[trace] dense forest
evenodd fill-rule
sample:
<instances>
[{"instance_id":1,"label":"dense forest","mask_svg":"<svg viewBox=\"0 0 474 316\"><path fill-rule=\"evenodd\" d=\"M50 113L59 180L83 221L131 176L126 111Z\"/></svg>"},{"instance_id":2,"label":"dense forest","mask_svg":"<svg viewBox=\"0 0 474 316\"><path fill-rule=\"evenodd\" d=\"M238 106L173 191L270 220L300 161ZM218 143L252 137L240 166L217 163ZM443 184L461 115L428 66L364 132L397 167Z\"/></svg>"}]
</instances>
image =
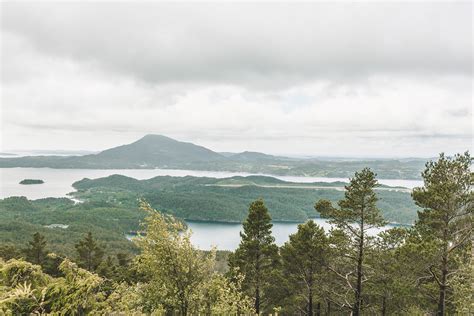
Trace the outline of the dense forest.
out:
<instances>
[{"instance_id":1,"label":"dense forest","mask_svg":"<svg viewBox=\"0 0 474 316\"><path fill-rule=\"evenodd\" d=\"M91 202L106 202L118 206L134 207L138 198L145 199L155 208L181 218L190 220L232 222L241 222L246 218L245 209L254 199L262 198L266 201L274 221L288 221L301 222L313 217L318 217L319 213L313 207L314 201L323 198L336 202L343 197L344 183L340 182L330 183L299 183L287 182L270 177L256 176L236 177L221 179L201 177L177 177L163 176L145 180L140 180L118 175L91 180L85 179L72 184L78 191L72 194L75 198ZM377 205L383 210L383 215L389 222L407 224L412 224L416 218L417 206L413 203L408 189L383 186L376 186L380 198Z\"/></svg>"},{"instance_id":2,"label":"dense forest","mask_svg":"<svg viewBox=\"0 0 474 316\"><path fill-rule=\"evenodd\" d=\"M103 228L121 224L101 217L102 227L81 236L70 249L50 251L51 235L44 234L47 229L31 234L35 230L25 231L23 245L3 244L0 250L0 313L8 315L42 314L76 315L95 314L212 315L350 315L469 315L474 311L472 288L474 278L472 249L473 180L470 155L466 153L450 157L441 154L438 160L428 162L422 174L425 186L412 190L411 197L420 210L414 226L389 229L376 236L367 235L367 230L387 223L378 200L384 192L377 183L376 174L368 167L356 172L337 199L319 197L312 201L314 210L334 224L333 230L325 231L311 220L302 223L282 247L277 246L272 235L272 220L271 203L257 198L251 203L244 221L240 245L232 254L199 251L190 243L190 234L183 222L170 213L158 211L144 199L153 197L145 194L141 198L136 217L127 219L134 222L143 216L141 235L134 239L135 254L116 252L116 245L108 246L98 235ZM98 208L103 201L91 201L75 206L68 199L48 199L32 201L20 198L11 198L1 201L10 211L10 223L1 228L1 232L23 217L42 212L41 208L51 208L51 216L66 212L70 216L82 216L70 209L96 203ZM147 184L136 181L137 190ZM222 260L227 261L227 268L222 270ZM88 180L80 183L78 187L88 184ZM91 216L84 209L83 216ZM123 203L131 203L126 197Z\"/></svg>"},{"instance_id":3,"label":"dense forest","mask_svg":"<svg viewBox=\"0 0 474 316\"><path fill-rule=\"evenodd\" d=\"M74 243L81 239L83 234L89 231L115 253L120 252L135 254L137 250L136 246L124 237L127 232L140 230L140 223L147 214L138 208L137 200L142 199L148 201L154 208L183 220L231 222L243 222L247 215L246 209L253 200L263 198L274 221L291 221L300 223L320 215L314 207L314 200L327 199L335 203L344 196L344 186L348 183L292 183L269 177L255 176L218 179L201 177L158 177L146 180L140 180L118 175L91 180L84 179L73 184L78 191L72 194L83 203L76 203L67 198L48 198L29 200L24 197L10 197L0 200L0 243L21 247L28 240L30 232L35 231L39 232L47 238L52 251L72 255ZM416 212L419 208L414 203L406 189L379 185L375 188L379 197L377 204L386 220L393 223L412 224L417 217Z\"/></svg>"}]
</instances>

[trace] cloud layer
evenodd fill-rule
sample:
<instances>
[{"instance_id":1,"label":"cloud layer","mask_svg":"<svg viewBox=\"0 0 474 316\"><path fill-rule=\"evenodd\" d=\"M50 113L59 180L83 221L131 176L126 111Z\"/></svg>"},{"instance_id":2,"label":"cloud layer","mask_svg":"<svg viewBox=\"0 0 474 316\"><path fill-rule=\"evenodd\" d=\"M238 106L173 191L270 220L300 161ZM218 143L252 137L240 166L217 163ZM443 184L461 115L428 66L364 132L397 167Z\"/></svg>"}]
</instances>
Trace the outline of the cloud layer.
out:
<instances>
[{"instance_id":1,"label":"cloud layer","mask_svg":"<svg viewBox=\"0 0 474 316\"><path fill-rule=\"evenodd\" d=\"M2 83L2 150L31 148L80 149L98 149L130 141L146 133L158 133L200 143L222 151L257 150L283 154L362 156L429 156L441 151L453 152L469 149L472 135L472 8L469 3L437 4L300 4L296 5L244 4L212 5L208 4L98 3L61 3L2 3L1 79Z\"/></svg>"}]
</instances>

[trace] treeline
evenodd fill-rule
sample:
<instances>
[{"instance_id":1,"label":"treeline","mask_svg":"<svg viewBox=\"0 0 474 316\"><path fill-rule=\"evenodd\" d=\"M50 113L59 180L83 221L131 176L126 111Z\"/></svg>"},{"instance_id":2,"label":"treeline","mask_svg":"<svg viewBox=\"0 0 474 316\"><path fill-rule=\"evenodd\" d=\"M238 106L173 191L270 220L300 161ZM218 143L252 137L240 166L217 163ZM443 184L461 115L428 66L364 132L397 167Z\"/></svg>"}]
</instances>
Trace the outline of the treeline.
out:
<instances>
[{"instance_id":1,"label":"treeline","mask_svg":"<svg viewBox=\"0 0 474 316\"><path fill-rule=\"evenodd\" d=\"M336 206L326 200L319 200L314 206L322 216L330 219L335 227L327 233L312 221L299 225L298 230L281 248L277 247L271 234L271 223L268 211L262 201L252 203L239 247L230 257L231 276L233 271L244 276L242 286L246 293L253 297L255 312L266 314L276 310L288 315L366 314L371 315L422 315L469 314L474 312L472 296L473 269L472 246L471 242L473 205L471 162L469 153L449 159L442 154L437 162L429 162L422 174L425 187L413 189L412 198L421 209L418 220L413 228L395 228L385 231L374 237L367 235L368 230L383 226L385 222L377 206L376 181L375 175L369 168L357 172L346 188L343 199Z\"/></svg>"},{"instance_id":2,"label":"treeline","mask_svg":"<svg viewBox=\"0 0 474 316\"><path fill-rule=\"evenodd\" d=\"M335 225L328 233L312 221L299 225L296 233L281 247L275 245L270 214L262 199L252 202L242 230L240 246L229 256L227 273L217 273L215 251L203 252L193 248L189 233L180 221L169 215L156 211L145 202L141 202L141 209L148 214L144 222L146 234L134 239L140 253L133 258L105 258L102 249L90 234L75 245L75 262L47 252L44 238L36 234L23 253L24 259L9 258L4 250L0 262L0 313L11 314L47 313L68 314L109 313L171 315L248 315L252 314L311 315L431 315L473 314L474 306L472 297L473 271L472 225L473 205L471 157L467 153L449 158L441 154L437 162L428 162L422 175L425 185L413 191L412 198L421 209L416 224L410 228L394 228L373 236L367 231L384 225L385 221L377 206L376 175L368 168L356 173L345 190L343 198L335 204L327 200L316 201L314 208Z\"/></svg>"}]
</instances>

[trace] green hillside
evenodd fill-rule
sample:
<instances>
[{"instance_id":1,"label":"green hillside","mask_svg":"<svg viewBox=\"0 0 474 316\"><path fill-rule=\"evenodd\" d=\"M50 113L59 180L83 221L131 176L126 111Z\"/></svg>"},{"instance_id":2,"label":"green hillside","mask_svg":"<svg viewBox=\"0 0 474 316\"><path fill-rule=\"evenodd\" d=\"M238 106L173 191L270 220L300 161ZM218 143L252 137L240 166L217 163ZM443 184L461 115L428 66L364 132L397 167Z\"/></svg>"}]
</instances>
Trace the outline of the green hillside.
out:
<instances>
[{"instance_id":1,"label":"green hillside","mask_svg":"<svg viewBox=\"0 0 474 316\"><path fill-rule=\"evenodd\" d=\"M161 176L146 180L139 180L119 175L113 175L108 177L96 179L84 179L73 184L78 191L73 195L77 198L92 202L105 202L123 206L134 207L138 198L144 198L156 208L184 219L193 220L232 222L241 222L245 218L246 209L251 201L260 198L265 200L270 210L273 219L277 221L304 221L309 218L319 216L314 209L314 202L323 198L336 202L342 198L344 183L340 182L330 183L299 183L287 182L270 177L257 176L243 177L234 177L222 179L199 177L179 177ZM386 186L379 186L378 193L380 198L379 205L386 219L391 222L411 224L416 217L417 208L412 201L409 192L405 189L390 188Z\"/></svg>"},{"instance_id":2,"label":"green hillside","mask_svg":"<svg viewBox=\"0 0 474 316\"><path fill-rule=\"evenodd\" d=\"M33 232L39 232L47 237L51 244L52 251L68 255L74 255L74 244L82 238L84 234L90 231L101 240L108 245L107 251L111 253L124 252L133 252L135 248L133 244L124 238L124 232L138 229L140 221L145 217L145 213L136 208L125 208L105 202L96 202L76 204L68 198L50 198L35 200L28 200L24 197L10 197L0 200L0 244L25 245ZM57 227L64 224L66 228Z\"/></svg>"}]
</instances>

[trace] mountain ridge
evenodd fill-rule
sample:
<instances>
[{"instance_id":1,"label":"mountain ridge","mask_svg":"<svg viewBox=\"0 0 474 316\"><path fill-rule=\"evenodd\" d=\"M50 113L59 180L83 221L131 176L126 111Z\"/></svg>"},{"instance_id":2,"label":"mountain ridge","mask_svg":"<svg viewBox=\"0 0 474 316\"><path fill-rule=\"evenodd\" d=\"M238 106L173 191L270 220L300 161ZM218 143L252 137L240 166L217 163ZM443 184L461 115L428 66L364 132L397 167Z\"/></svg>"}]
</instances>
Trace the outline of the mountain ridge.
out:
<instances>
[{"instance_id":1,"label":"mountain ridge","mask_svg":"<svg viewBox=\"0 0 474 316\"><path fill-rule=\"evenodd\" d=\"M0 168L26 167L33 168L80 169L153 169L157 168L170 169L238 172L284 176L307 176L318 177L347 178L353 176L354 172L366 167L372 168L380 178L389 179L420 179L420 173L424 167L424 161L379 160L370 160L340 161L334 160L302 159L270 155L258 152L246 151L239 153L219 153L193 143L179 141L162 135L148 134L134 142L119 146L106 149L101 152L79 156L32 156L0 158Z\"/></svg>"}]
</instances>

